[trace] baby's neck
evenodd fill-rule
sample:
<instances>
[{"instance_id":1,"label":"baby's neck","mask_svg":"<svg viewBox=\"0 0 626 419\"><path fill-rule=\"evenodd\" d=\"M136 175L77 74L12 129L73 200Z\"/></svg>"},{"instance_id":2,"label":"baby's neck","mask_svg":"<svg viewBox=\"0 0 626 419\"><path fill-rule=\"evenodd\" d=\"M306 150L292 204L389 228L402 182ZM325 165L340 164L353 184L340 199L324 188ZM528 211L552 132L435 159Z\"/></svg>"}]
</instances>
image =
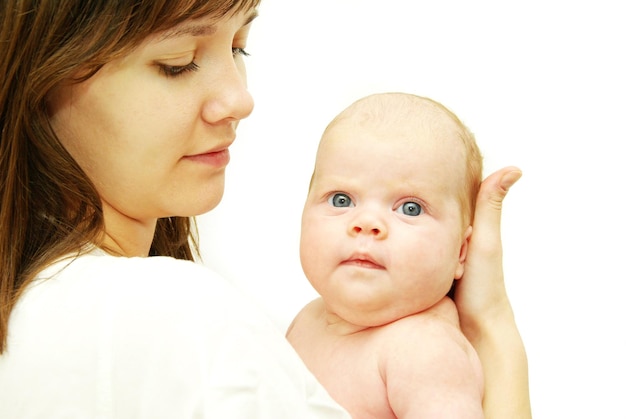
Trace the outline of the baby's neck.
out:
<instances>
[{"instance_id":1,"label":"baby's neck","mask_svg":"<svg viewBox=\"0 0 626 419\"><path fill-rule=\"evenodd\" d=\"M324 310L325 321L326 325L326 330L330 333L334 335L341 336L345 336L355 334L371 328L370 326L365 326L352 323L346 320L334 313Z\"/></svg>"}]
</instances>

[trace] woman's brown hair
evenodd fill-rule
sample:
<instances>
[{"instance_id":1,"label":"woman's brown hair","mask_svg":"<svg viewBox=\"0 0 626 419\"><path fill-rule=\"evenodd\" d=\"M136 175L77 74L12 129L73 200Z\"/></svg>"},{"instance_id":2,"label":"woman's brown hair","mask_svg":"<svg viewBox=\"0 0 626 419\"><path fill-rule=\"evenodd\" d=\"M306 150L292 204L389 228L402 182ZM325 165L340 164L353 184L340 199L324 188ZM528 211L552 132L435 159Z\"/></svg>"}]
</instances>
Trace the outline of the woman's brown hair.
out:
<instances>
[{"instance_id":1,"label":"woman's brown hair","mask_svg":"<svg viewBox=\"0 0 626 419\"><path fill-rule=\"evenodd\" d=\"M60 143L50 126L46 102L47 94L62 82L72 81L79 82L91 77L106 63L129 52L150 34L168 29L188 19L209 15L218 17L256 6L260 0L5 0L0 5L0 280L0 354L5 350L10 313L23 290L40 270L61 257L77 253L91 245L99 245L104 228L101 201L92 183ZM193 220L186 217L171 217L158 220L150 254L193 260L197 247L193 232Z\"/></svg>"}]
</instances>

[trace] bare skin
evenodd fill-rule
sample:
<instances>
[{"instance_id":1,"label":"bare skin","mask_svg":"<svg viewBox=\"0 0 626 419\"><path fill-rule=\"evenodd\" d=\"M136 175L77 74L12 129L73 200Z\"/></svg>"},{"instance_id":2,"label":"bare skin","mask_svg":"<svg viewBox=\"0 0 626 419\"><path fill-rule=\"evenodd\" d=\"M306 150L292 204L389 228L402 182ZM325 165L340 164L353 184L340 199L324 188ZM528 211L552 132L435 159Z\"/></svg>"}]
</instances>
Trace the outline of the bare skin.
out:
<instances>
[{"instance_id":1,"label":"bare skin","mask_svg":"<svg viewBox=\"0 0 626 419\"><path fill-rule=\"evenodd\" d=\"M463 412L463 417L482 417L481 405L482 389L482 373L480 362L474 350L460 332L456 310L453 302L446 298L426 312L418 315L412 315L380 327L348 327L328 313L321 299L314 300L306 306L294 321L299 326L288 331L288 339L330 394L356 418L459 417L457 412Z\"/></svg>"},{"instance_id":2,"label":"bare skin","mask_svg":"<svg viewBox=\"0 0 626 419\"><path fill-rule=\"evenodd\" d=\"M505 167L493 173L482 182L478 197L473 225L473 232L467 256L463 278L458 284L455 294L455 302L458 308L462 331L476 350L482 362L485 379L485 396L483 402L483 408L486 418L528 419L532 417L529 389L528 363L524 345L515 321L513 310L506 292L502 264L502 244L500 236L500 224L503 201L509 190L522 177L522 172L517 167Z\"/></svg>"},{"instance_id":3,"label":"bare skin","mask_svg":"<svg viewBox=\"0 0 626 419\"><path fill-rule=\"evenodd\" d=\"M468 206L462 198L470 194L466 184L466 163L469 153L458 133L462 128L442 107L411 95L385 94L366 98L356 103L330 124L320 142L314 173L302 218L301 259L304 272L321 297L307 305L295 318L286 336L306 364L334 398L356 418L482 418L483 378L479 357L461 330L455 304L446 296L454 279L462 279L472 229Z\"/></svg>"}]
</instances>

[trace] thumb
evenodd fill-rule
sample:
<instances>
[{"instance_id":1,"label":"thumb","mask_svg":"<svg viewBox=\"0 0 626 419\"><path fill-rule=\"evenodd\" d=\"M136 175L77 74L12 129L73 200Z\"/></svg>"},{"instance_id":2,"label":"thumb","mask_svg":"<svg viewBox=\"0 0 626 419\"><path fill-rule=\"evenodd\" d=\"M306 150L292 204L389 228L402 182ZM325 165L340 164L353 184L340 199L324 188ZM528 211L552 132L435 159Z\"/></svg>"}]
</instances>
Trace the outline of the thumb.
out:
<instances>
[{"instance_id":1,"label":"thumb","mask_svg":"<svg viewBox=\"0 0 626 419\"><path fill-rule=\"evenodd\" d=\"M495 172L483 180L477 197L474 226L481 230L483 226L489 232L499 232L501 213L503 201L508 191L521 177L522 173L520 169L513 166L509 166Z\"/></svg>"},{"instance_id":2,"label":"thumb","mask_svg":"<svg viewBox=\"0 0 626 419\"><path fill-rule=\"evenodd\" d=\"M503 201L509 189L522 175L521 169L511 166L498 170L483 180L478 194L472 233L465 263L465 267L462 279L458 282L455 293L455 301L458 307L462 325L472 324L487 311L495 307L502 306L502 301L508 308L508 303L504 286L504 277L502 263L502 246L500 234L501 213ZM468 331L465 325L464 332Z\"/></svg>"}]
</instances>

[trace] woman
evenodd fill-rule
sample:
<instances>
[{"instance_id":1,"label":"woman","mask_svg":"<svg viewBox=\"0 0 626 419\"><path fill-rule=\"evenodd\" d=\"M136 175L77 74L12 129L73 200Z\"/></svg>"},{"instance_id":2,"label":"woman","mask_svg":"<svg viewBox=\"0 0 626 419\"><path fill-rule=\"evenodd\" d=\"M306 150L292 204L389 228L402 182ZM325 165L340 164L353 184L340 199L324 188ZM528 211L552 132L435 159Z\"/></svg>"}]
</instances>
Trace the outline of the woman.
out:
<instances>
[{"instance_id":1,"label":"woman","mask_svg":"<svg viewBox=\"0 0 626 419\"><path fill-rule=\"evenodd\" d=\"M278 331L223 279L192 261L196 252L191 217L215 208L222 197L229 145L234 141L237 123L251 113L254 104L247 90L243 60L249 27L256 14L257 0L128 0L124 1L40 0L9 0L0 9L0 73L5 75L0 88L0 200L0 417L66 416L73 417L117 416L126 417L346 417L305 369ZM506 168L484 182L466 275L456 294L464 330L484 361L487 379L485 411L491 417L528 416L526 359L503 284L500 255L499 206L508 188L520 173Z\"/></svg>"}]
</instances>

